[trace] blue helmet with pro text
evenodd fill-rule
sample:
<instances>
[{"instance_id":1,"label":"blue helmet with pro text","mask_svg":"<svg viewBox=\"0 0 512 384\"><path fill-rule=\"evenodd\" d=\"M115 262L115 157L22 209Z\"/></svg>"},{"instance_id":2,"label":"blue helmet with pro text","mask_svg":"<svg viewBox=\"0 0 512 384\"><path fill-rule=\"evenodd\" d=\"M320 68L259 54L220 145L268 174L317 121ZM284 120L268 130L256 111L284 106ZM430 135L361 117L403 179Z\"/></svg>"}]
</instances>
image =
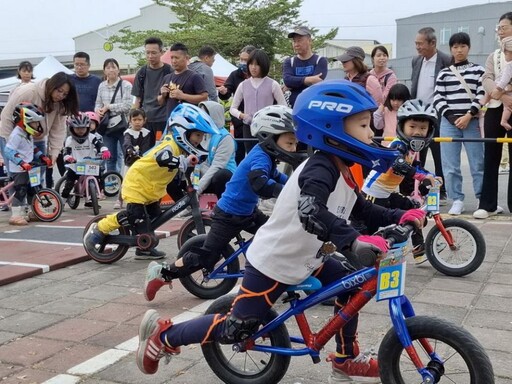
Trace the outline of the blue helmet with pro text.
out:
<instances>
[{"instance_id":1,"label":"blue helmet with pro text","mask_svg":"<svg viewBox=\"0 0 512 384\"><path fill-rule=\"evenodd\" d=\"M189 154L193 154L199 157L208 155L209 140L211 136L220 133L213 120L207 113L200 108L194 105L186 103L181 103L171 113L167 125L168 129L171 130L173 138L178 145ZM192 144L189 139L192 132L199 131L205 134L203 141L197 146Z\"/></svg>"},{"instance_id":2,"label":"blue helmet with pro text","mask_svg":"<svg viewBox=\"0 0 512 384\"><path fill-rule=\"evenodd\" d=\"M345 119L349 117L365 111L371 112L377 109L376 103L363 87L345 80L334 80L332 81L324 81L307 88L298 96L293 109L293 115L296 125L296 134L298 140L315 148L334 155L350 162L355 162L380 172L386 172L399 154L398 150L385 147L375 142L368 144L353 137L345 132Z\"/></svg>"}]
</instances>

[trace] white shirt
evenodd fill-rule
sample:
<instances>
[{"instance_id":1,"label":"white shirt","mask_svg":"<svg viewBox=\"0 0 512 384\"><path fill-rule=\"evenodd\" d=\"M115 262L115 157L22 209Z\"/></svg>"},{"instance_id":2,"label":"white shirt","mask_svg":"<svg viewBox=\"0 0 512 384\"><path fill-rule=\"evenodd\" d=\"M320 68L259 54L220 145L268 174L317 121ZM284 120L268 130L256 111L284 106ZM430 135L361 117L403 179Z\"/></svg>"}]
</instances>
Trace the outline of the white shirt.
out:
<instances>
[{"instance_id":1,"label":"white shirt","mask_svg":"<svg viewBox=\"0 0 512 384\"><path fill-rule=\"evenodd\" d=\"M423 58L422 65L419 76L418 80L417 89L417 98L422 100L425 104L426 103L432 104L433 100L435 84L435 68L438 54L437 53L429 59Z\"/></svg>"},{"instance_id":2,"label":"white shirt","mask_svg":"<svg viewBox=\"0 0 512 384\"><path fill-rule=\"evenodd\" d=\"M300 188L298 182L299 176L307 161L305 161L293 173L285 185L277 200L271 217L256 233L254 239L247 252L247 258L254 267L265 275L277 281L290 285L299 284L312 274L322 263L322 259L316 257L319 250L323 243L313 234L306 232L303 228L297 211L300 194ZM340 218L348 220L358 196L341 175L334 190L330 195L327 202L327 209Z\"/></svg>"}]
</instances>

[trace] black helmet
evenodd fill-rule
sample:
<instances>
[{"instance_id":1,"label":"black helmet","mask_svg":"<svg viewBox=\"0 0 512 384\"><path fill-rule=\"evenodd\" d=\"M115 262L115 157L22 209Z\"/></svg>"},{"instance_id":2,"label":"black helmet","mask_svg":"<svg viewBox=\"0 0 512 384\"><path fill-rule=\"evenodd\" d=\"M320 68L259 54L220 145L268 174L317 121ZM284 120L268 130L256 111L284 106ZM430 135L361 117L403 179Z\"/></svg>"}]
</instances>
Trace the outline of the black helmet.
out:
<instances>
[{"instance_id":1,"label":"black helmet","mask_svg":"<svg viewBox=\"0 0 512 384\"><path fill-rule=\"evenodd\" d=\"M77 115L67 117L67 125L69 129L70 133L73 137L78 143L83 144L86 140L90 131L90 126L91 122L89 116L85 113L81 112ZM85 135L80 136L75 132L75 128L87 128Z\"/></svg>"},{"instance_id":2,"label":"black helmet","mask_svg":"<svg viewBox=\"0 0 512 384\"><path fill-rule=\"evenodd\" d=\"M280 105L272 105L261 109L254 114L251 126L251 134L257 138L263 150L272 157L285 162L295 167L299 164L303 157L294 152L286 151L277 145L278 136L284 133L291 133L295 134L294 125L292 118L292 110L288 107Z\"/></svg>"},{"instance_id":3,"label":"black helmet","mask_svg":"<svg viewBox=\"0 0 512 384\"><path fill-rule=\"evenodd\" d=\"M397 136L408 145L409 149L415 152L419 152L430 144L434 134L435 129L438 124L437 113L431 104L424 103L422 100L416 99L405 101L399 109L397 113L397 118L398 122L397 129ZM403 129L405 121L410 119L421 120L425 120L429 121L429 131L426 137L409 137L404 134Z\"/></svg>"}]
</instances>

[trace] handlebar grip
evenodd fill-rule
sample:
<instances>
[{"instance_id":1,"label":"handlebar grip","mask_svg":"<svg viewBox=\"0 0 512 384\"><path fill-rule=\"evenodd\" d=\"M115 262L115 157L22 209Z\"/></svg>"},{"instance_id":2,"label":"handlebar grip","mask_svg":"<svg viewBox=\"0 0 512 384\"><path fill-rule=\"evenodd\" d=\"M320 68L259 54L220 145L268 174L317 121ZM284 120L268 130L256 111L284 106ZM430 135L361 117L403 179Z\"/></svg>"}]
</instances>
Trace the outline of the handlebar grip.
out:
<instances>
[{"instance_id":1,"label":"handlebar grip","mask_svg":"<svg viewBox=\"0 0 512 384\"><path fill-rule=\"evenodd\" d=\"M365 267L371 267L375 265L377 258L377 254L373 251L370 249L364 249L357 253L359 262Z\"/></svg>"}]
</instances>

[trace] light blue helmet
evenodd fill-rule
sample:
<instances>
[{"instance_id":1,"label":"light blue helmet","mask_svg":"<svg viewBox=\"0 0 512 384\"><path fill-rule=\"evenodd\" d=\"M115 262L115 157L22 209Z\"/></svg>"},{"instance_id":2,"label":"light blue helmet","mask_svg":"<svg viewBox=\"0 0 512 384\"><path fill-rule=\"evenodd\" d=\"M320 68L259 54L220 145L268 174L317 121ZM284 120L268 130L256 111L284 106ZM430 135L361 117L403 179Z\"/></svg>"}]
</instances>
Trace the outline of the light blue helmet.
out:
<instances>
[{"instance_id":1,"label":"light blue helmet","mask_svg":"<svg viewBox=\"0 0 512 384\"><path fill-rule=\"evenodd\" d=\"M213 120L205 111L194 105L186 103L181 103L172 111L168 120L167 127L171 130L173 138L178 145L189 154L193 154L199 157L208 156L208 146L211 136L220 133ZM195 131L199 131L205 133L205 138L201 144L197 147L191 144L189 140L190 134Z\"/></svg>"}]
</instances>

